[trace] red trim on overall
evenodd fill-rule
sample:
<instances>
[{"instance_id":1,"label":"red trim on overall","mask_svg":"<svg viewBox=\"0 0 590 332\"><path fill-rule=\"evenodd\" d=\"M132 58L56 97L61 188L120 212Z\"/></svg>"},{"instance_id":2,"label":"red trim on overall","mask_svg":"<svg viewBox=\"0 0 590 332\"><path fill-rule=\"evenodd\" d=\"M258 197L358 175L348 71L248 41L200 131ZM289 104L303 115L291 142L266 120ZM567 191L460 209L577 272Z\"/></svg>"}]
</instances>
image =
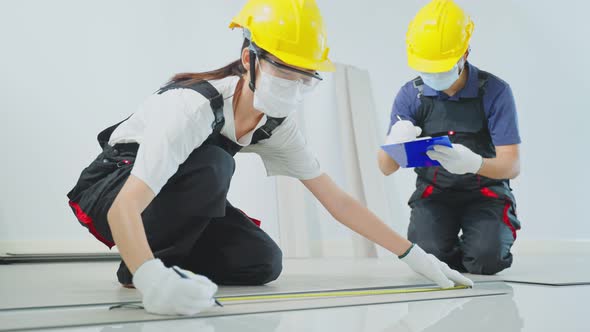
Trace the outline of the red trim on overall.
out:
<instances>
[{"instance_id":1,"label":"red trim on overall","mask_svg":"<svg viewBox=\"0 0 590 332\"><path fill-rule=\"evenodd\" d=\"M503 221L509 228L512 232L513 237L516 241L517 233L516 235L516 230L515 228L510 221L508 213L511 206L511 202L510 201L506 201L506 203L504 207L503 217Z\"/></svg>"},{"instance_id":2,"label":"red trim on overall","mask_svg":"<svg viewBox=\"0 0 590 332\"><path fill-rule=\"evenodd\" d=\"M253 218L249 216L243 211L239 209L237 209L241 212L253 222L256 226L260 227L261 225L261 221L257 219Z\"/></svg>"},{"instance_id":3,"label":"red trim on overall","mask_svg":"<svg viewBox=\"0 0 590 332\"><path fill-rule=\"evenodd\" d=\"M434 185L436 182L437 175L439 168L436 168L433 175L433 183L427 186L422 194L421 198L427 198L432 195L434 189Z\"/></svg>"},{"instance_id":4,"label":"red trim on overall","mask_svg":"<svg viewBox=\"0 0 590 332\"><path fill-rule=\"evenodd\" d=\"M499 195L488 188L486 187L482 188L481 187L480 191L484 197L485 196L491 198L499 198Z\"/></svg>"},{"instance_id":5,"label":"red trim on overall","mask_svg":"<svg viewBox=\"0 0 590 332\"><path fill-rule=\"evenodd\" d=\"M517 236L516 232L516 229L512 224L510 221L509 214L509 210L512 204L510 200L506 200L503 211L503 215L502 219L503 223L511 230L514 240ZM488 188L486 187L485 187L480 189L481 194L486 197L497 199L499 198L499 195ZM478 178L479 180L479 175Z\"/></svg>"},{"instance_id":6,"label":"red trim on overall","mask_svg":"<svg viewBox=\"0 0 590 332\"><path fill-rule=\"evenodd\" d=\"M74 201L69 201L69 206L73 209L78 220L88 228L89 232L99 240L110 248L112 248L115 244L111 242L106 239L100 234L99 234L94 225L92 218L85 213L81 208L78 203L72 202Z\"/></svg>"}]
</instances>

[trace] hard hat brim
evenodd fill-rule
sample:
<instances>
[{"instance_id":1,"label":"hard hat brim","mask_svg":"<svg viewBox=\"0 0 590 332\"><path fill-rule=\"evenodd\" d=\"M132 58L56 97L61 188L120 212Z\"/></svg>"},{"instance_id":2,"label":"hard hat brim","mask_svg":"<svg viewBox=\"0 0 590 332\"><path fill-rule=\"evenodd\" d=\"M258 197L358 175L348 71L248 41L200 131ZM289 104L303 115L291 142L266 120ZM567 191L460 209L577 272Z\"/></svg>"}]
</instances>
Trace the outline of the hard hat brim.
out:
<instances>
[{"instance_id":1,"label":"hard hat brim","mask_svg":"<svg viewBox=\"0 0 590 332\"><path fill-rule=\"evenodd\" d=\"M235 18L229 25L228 27L233 30L235 28L241 28L243 27L239 24L235 22Z\"/></svg>"},{"instance_id":2,"label":"hard hat brim","mask_svg":"<svg viewBox=\"0 0 590 332\"><path fill-rule=\"evenodd\" d=\"M461 59L462 55L458 57L440 60L428 60L410 56L408 59L408 66L413 69L419 72L430 73L439 73L446 72L452 69L458 62Z\"/></svg>"},{"instance_id":3,"label":"hard hat brim","mask_svg":"<svg viewBox=\"0 0 590 332\"><path fill-rule=\"evenodd\" d=\"M292 54L284 52L276 51L274 53L268 52L275 56L282 61L289 65L316 71L321 72L334 72L336 69L335 65L328 59L321 61L316 61L296 56Z\"/></svg>"}]
</instances>

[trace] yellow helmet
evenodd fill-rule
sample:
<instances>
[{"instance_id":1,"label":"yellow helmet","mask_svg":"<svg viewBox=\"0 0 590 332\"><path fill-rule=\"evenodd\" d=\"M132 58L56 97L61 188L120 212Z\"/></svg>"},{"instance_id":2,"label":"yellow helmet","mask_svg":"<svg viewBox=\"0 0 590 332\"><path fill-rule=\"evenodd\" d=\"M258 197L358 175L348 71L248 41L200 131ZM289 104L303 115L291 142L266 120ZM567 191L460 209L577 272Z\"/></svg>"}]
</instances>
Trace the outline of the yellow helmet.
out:
<instances>
[{"instance_id":1,"label":"yellow helmet","mask_svg":"<svg viewBox=\"0 0 590 332\"><path fill-rule=\"evenodd\" d=\"M474 23L466 13L456 4L451 0L433 0L420 10L409 25L406 37L408 64L411 68L419 72L436 73L449 71L467 51L474 27Z\"/></svg>"},{"instance_id":2,"label":"yellow helmet","mask_svg":"<svg viewBox=\"0 0 590 332\"><path fill-rule=\"evenodd\" d=\"M326 34L321 14L315 0L249 0L239 14L234 17L229 26L231 28L240 27L249 30L251 42L290 65L318 71L335 71L335 66L328 58L329 49L327 45Z\"/></svg>"}]
</instances>

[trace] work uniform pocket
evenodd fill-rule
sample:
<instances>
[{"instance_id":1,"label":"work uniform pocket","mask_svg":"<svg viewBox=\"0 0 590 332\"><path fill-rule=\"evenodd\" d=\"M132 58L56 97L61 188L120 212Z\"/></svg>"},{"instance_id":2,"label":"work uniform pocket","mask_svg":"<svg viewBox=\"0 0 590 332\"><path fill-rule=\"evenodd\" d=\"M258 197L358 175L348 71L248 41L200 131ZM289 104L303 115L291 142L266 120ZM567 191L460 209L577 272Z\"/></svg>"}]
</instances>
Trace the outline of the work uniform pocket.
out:
<instances>
[{"instance_id":1,"label":"work uniform pocket","mask_svg":"<svg viewBox=\"0 0 590 332\"><path fill-rule=\"evenodd\" d=\"M67 195L70 200L74 201L78 201L83 192L90 188L108 176L112 173L117 171L122 168L131 168L136 157L130 153L124 153L119 155L117 151L112 149L105 150L102 153L98 155L96 159L91 162L89 166L82 171L78 180L75 186Z\"/></svg>"},{"instance_id":2,"label":"work uniform pocket","mask_svg":"<svg viewBox=\"0 0 590 332\"><path fill-rule=\"evenodd\" d=\"M503 202L503 209L502 220L505 225L511 229L514 239L516 239L516 232L521 229L521 224L517 217L516 208L516 203L513 195L512 194L511 190L503 187L491 186L493 187L484 187L480 189L480 193L485 197L489 199L498 200Z\"/></svg>"},{"instance_id":3,"label":"work uniform pocket","mask_svg":"<svg viewBox=\"0 0 590 332\"><path fill-rule=\"evenodd\" d=\"M409 199L408 204L411 208L417 201L430 198L434 195L441 193L442 191L441 189L432 184L421 183L417 185L416 189Z\"/></svg>"}]
</instances>

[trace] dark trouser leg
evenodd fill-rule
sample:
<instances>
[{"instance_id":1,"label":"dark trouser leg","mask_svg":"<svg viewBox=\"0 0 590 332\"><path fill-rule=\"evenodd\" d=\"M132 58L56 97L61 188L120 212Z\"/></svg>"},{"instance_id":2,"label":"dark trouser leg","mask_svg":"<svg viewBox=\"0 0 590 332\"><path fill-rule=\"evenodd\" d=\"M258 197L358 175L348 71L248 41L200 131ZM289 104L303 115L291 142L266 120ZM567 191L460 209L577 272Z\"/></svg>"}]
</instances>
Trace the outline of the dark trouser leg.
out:
<instances>
[{"instance_id":1,"label":"dark trouser leg","mask_svg":"<svg viewBox=\"0 0 590 332\"><path fill-rule=\"evenodd\" d=\"M179 264L185 256L189 254L191 250L205 229L209 225L212 218L224 216L226 205L226 197L235 166L232 156L219 147L211 145L205 145L195 150L179 168L176 174L172 177L142 214L142 218L149 244L154 253L155 257L159 258L168 266ZM119 281L123 284L130 284L133 276L122 262L117 274Z\"/></svg>"},{"instance_id":2,"label":"dark trouser leg","mask_svg":"<svg viewBox=\"0 0 590 332\"><path fill-rule=\"evenodd\" d=\"M488 275L497 273L511 266L513 258L510 250L515 238L511 229L504 221L515 219L511 203L503 200L484 197L478 197L464 205L463 216L461 224L463 232L462 239L462 249L464 254L463 263L468 272L476 274L484 274Z\"/></svg>"},{"instance_id":3,"label":"dark trouser leg","mask_svg":"<svg viewBox=\"0 0 590 332\"><path fill-rule=\"evenodd\" d=\"M409 228L408 231L408 239L417 244L427 252L432 254L442 261L447 263L452 269L463 270L461 263L461 252L459 248L459 243L458 235L460 227L460 220L451 202L441 198L429 197L431 198L420 199L412 203L412 208Z\"/></svg>"},{"instance_id":4,"label":"dark trouser leg","mask_svg":"<svg viewBox=\"0 0 590 332\"><path fill-rule=\"evenodd\" d=\"M261 285L276 279L282 271L282 252L275 242L246 216L228 203L226 207L225 216L212 219L210 223L199 238L191 252L180 265L181 267L206 276L216 283L223 285Z\"/></svg>"}]
</instances>

